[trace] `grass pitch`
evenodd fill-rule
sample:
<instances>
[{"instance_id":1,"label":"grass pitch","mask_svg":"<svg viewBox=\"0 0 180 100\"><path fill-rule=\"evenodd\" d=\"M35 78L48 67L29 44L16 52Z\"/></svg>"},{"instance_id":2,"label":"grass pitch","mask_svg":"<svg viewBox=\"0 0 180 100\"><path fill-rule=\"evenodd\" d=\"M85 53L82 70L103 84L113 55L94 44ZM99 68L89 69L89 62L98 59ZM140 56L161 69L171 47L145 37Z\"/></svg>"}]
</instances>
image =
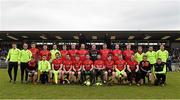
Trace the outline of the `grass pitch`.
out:
<instances>
[{"instance_id":1,"label":"grass pitch","mask_svg":"<svg viewBox=\"0 0 180 100\"><path fill-rule=\"evenodd\" d=\"M118 85L114 86L91 86L93 87L74 85L44 85L40 84L36 85L26 84L21 84L19 80L20 80L20 75L18 71L18 78L16 84L10 83L9 82L9 78L6 69L0 69L0 99L180 99L180 72L169 72L167 75L167 84L165 87L155 86L139 86L141 87L133 86L122 86Z\"/></svg>"}]
</instances>

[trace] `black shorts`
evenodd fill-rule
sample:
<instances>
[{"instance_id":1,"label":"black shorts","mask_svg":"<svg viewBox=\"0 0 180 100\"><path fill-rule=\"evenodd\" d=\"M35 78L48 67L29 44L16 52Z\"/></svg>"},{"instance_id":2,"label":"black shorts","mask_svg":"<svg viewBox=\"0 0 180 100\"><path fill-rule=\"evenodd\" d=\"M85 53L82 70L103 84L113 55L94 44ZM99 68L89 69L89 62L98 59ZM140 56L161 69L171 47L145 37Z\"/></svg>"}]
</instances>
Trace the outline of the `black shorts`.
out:
<instances>
[{"instance_id":1,"label":"black shorts","mask_svg":"<svg viewBox=\"0 0 180 100\"><path fill-rule=\"evenodd\" d=\"M74 76L78 76L78 72L82 72L80 71L72 71L74 72Z\"/></svg>"},{"instance_id":2,"label":"black shorts","mask_svg":"<svg viewBox=\"0 0 180 100\"><path fill-rule=\"evenodd\" d=\"M112 74L113 70L106 69L108 70L106 70L108 74L108 76L112 76Z\"/></svg>"},{"instance_id":3,"label":"black shorts","mask_svg":"<svg viewBox=\"0 0 180 100\"><path fill-rule=\"evenodd\" d=\"M141 79L145 79L143 78L147 77L147 73L149 73L141 70L141 74L139 75L141 75Z\"/></svg>"},{"instance_id":4,"label":"black shorts","mask_svg":"<svg viewBox=\"0 0 180 100\"><path fill-rule=\"evenodd\" d=\"M104 70L101 70L95 69L96 76L101 76L104 72Z\"/></svg>"}]
</instances>

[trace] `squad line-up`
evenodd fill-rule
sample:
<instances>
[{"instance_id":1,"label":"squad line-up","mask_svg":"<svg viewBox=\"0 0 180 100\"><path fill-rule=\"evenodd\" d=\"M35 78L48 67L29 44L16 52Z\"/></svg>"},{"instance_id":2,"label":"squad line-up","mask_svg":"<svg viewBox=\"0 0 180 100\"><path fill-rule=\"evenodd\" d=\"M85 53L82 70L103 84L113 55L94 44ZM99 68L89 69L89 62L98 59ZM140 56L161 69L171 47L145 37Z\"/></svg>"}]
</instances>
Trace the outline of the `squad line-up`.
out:
<instances>
[{"instance_id":1,"label":"squad line-up","mask_svg":"<svg viewBox=\"0 0 180 100\"><path fill-rule=\"evenodd\" d=\"M168 51L164 49L164 45L160 45L160 49L157 51L153 51L153 46L149 46L148 52L143 52L143 48L139 45L136 52L132 51L130 43L126 45L126 50L121 51L119 44L115 44L115 49L108 49L106 43L103 44L102 49L98 50L96 49L96 45L92 45L92 48L88 51L85 44L81 44L78 50L76 45L72 44L70 49L68 51L66 45L63 45L63 49L60 51L55 43L52 50L48 50L48 46L44 44L42 50L36 49L36 43L32 42L30 48L28 48L28 44L26 43L23 44L23 50L18 49L15 43L12 44L12 48L9 51L6 60L8 64L8 72L11 83L16 83L16 79L18 70L18 66L20 65L21 77L21 83L30 83L35 84L40 83L45 84L43 83L52 84L70 84L93 85L112 85L116 83L121 84L126 84L130 85L135 84L139 86L147 83L151 84L164 86L166 80L166 76L167 70L166 62L168 58ZM12 70L15 72L12 78Z\"/></svg>"}]
</instances>

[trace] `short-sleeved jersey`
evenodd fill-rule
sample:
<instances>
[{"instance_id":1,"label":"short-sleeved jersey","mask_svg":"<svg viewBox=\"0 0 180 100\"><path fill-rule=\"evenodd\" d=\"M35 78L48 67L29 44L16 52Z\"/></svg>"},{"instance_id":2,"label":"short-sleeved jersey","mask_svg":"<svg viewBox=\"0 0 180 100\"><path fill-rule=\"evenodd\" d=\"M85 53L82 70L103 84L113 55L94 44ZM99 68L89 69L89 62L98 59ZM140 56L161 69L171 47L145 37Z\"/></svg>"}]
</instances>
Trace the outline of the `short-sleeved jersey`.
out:
<instances>
[{"instance_id":1,"label":"short-sleeved jersey","mask_svg":"<svg viewBox=\"0 0 180 100\"><path fill-rule=\"evenodd\" d=\"M28 49L31 51L32 55L32 58L33 56L35 60L38 61L39 55L39 49L35 48L30 48L32 49Z\"/></svg>"},{"instance_id":2,"label":"short-sleeved jersey","mask_svg":"<svg viewBox=\"0 0 180 100\"><path fill-rule=\"evenodd\" d=\"M120 71L121 71L125 68L126 62L125 60L116 60L115 62L116 68Z\"/></svg>"},{"instance_id":3,"label":"short-sleeved jersey","mask_svg":"<svg viewBox=\"0 0 180 100\"><path fill-rule=\"evenodd\" d=\"M109 53L112 51L108 49L101 49L100 52L102 60L106 61Z\"/></svg>"},{"instance_id":4,"label":"short-sleeved jersey","mask_svg":"<svg viewBox=\"0 0 180 100\"><path fill-rule=\"evenodd\" d=\"M114 62L113 60L108 61L110 60L106 60L105 62L106 70L113 70Z\"/></svg>"},{"instance_id":5,"label":"short-sleeved jersey","mask_svg":"<svg viewBox=\"0 0 180 100\"><path fill-rule=\"evenodd\" d=\"M139 65L140 69L147 71L151 70L151 66L149 61L142 60L144 61L141 61Z\"/></svg>"},{"instance_id":6,"label":"short-sleeved jersey","mask_svg":"<svg viewBox=\"0 0 180 100\"><path fill-rule=\"evenodd\" d=\"M80 70L82 65L82 61L78 60L80 61L75 60L73 61L74 71L79 71Z\"/></svg>"},{"instance_id":7,"label":"short-sleeved jersey","mask_svg":"<svg viewBox=\"0 0 180 100\"><path fill-rule=\"evenodd\" d=\"M128 61L127 64L127 66L128 64L131 71L135 71L137 68L138 62L136 61Z\"/></svg>"},{"instance_id":8,"label":"short-sleeved jersey","mask_svg":"<svg viewBox=\"0 0 180 100\"><path fill-rule=\"evenodd\" d=\"M27 69L30 70L36 70L37 68L37 62L34 58L34 60L30 60L28 63L28 65Z\"/></svg>"},{"instance_id":9,"label":"short-sleeved jersey","mask_svg":"<svg viewBox=\"0 0 180 100\"><path fill-rule=\"evenodd\" d=\"M60 50L61 55L62 59L61 57L62 60L66 60L66 55L68 54L68 50Z\"/></svg>"},{"instance_id":10,"label":"short-sleeved jersey","mask_svg":"<svg viewBox=\"0 0 180 100\"><path fill-rule=\"evenodd\" d=\"M59 70L60 66L61 68L62 60L60 59L54 59L52 62L52 63L54 66L54 70L57 70L55 71Z\"/></svg>"},{"instance_id":11,"label":"short-sleeved jersey","mask_svg":"<svg viewBox=\"0 0 180 100\"><path fill-rule=\"evenodd\" d=\"M83 62L84 68L86 71L90 71L91 67L92 69L93 61L91 60L86 60Z\"/></svg>"},{"instance_id":12,"label":"short-sleeved jersey","mask_svg":"<svg viewBox=\"0 0 180 100\"><path fill-rule=\"evenodd\" d=\"M93 61L97 60L97 55L99 54L99 50L95 49L96 50L91 50L89 51L91 58Z\"/></svg>"},{"instance_id":13,"label":"short-sleeved jersey","mask_svg":"<svg viewBox=\"0 0 180 100\"><path fill-rule=\"evenodd\" d=\"M113 57L114 62L115 61L118 60L118 55L122 54L122 51L118 49L116 49L112 51Z\"/></svg>"},{"instance_id":14,"label":"short-sleeved jersey","mask_svg":"<svg viewBox=\"0 0 180 100\"><path fill-rule=\"evenodd\" d=\"M71 60L63 60L63 63L65 71L69 71L72 67L73 63Z\"/></svg>"},{"instance_id":15,"label":"short-sleeved jersey","mask_svg":"<svg viewBox=\"0 0 180 100\"><path fill-rule=\"evenodd\" d=\"M71 59L71 60L75 60L75 55L76 55L78 50L74 49L70 50L68 50L68 54L70 55Z\"/></svg>"},{"instance_id":16,"label":"short-sleeved jersey","mask_svg":"<svg viewBox=\"0 0 180 100\"><path fill-rule=\"evenodd\" d=\"M97 60L94 62L94 66L97 68L103 68L104 66L104 61L102 60Z\"/></svg>"},{"instance_id":17,"label":"short-sleeved jersey","mask_svg":"<svg viewBox=\"0 0 180 100\"><path fill-rule=\"evenodd\" d=\"M78 50L77 54L80 56L80 60L83 61L87 60L86 59L86 54L88 54L88 51L83 49L79 50Z\"/></svg>"},{"instance_id":18,"label":"short-sleeved jersey","mask_svg":"<svg viewBox=\"0 0 180 100\"><path fill-rule=\"evenodd\" d=\"M51 58L51 54L49 50L41 50L40 53L40 58L42 61L42 56L46 55L44 56L46 56L46 60L49 61Z\"/></svg>"},{"instance_id":19,"label":"short-sleeved jersey","mask_svg":"<svg viewBox=\"0 0 180 100\"><path fill-rule=\"evenodd\" d=\"M128 61L130 61L132 55L134 55L134 52L131 50L124 50L123 55L125 58L126 63Z\"/></svg>"}]
</instances>

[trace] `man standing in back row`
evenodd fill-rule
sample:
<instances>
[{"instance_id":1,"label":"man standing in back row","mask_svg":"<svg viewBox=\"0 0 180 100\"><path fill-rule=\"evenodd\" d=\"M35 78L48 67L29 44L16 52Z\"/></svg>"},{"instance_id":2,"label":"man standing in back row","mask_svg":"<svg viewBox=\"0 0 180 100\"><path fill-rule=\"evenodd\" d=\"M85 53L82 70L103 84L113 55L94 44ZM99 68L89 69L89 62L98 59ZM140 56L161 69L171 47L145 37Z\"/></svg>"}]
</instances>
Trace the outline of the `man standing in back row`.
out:
<instances>
[{"instance_id":1,"label":"man standing in back row","mask_svg":"<svg viewBox=\"0 0 180 100\"><path fill-rule=\"evenodd\" d=\"M150 46L148 51L146 53L147 59L150 63L152 67L156 62L156 57L157 59L156 54L156 53L157 52L153 51L153 47L151 46Z\"/></svg>"},{"instance_id":2,"label":"man standing in back row","mask_svg":"<svg viewBox=\"0 0 180 100\"><path fill-rule=\"evenodd\" d=\"M93 44L91 50L89 51L91 58L92 62L93 61L97 60L97 57L99 53L99 50L96 49L96 45Z\"/></svg>"},{"instance_id":3,"label":"man standing in back row","mask_svg":"<svg viewBox=\"0 0 180 100\"><path fill-rule=\"evenodd\" d=\"M127 62L131 60L131 56L135 54L134 53L131 49L131 45L129 43L126 47L126 50L124 50L123 55L125 58L126 63Z\"/></svg>"},{"instance_id":4,"label":"man standing in back row","mask_svg":"<svg viewBox=\"0 0 180 100\"><path fill-rule=\"evenodd\" d=\"M76 49L76 45L74 44L72 44L71 47L70 51L69 49L68 52L71 58L71 60L75 60L75 57L78 50Z\"/></svg>"},{"instance_id":5,"label":"man standing in back row","mask_svg":"<svg viewBox=\"0 0 180 100\"><path fill-rule=\"evenodd\" d=\"M139 64L143 59L144 54L143 51L142 46L138 46L138 50L135 54L135 58L138 63Z\"/></svg>"},{"instance_id":6,"label":"man standing in back row","mask_svg":"<svg viewBox=\"0 0 180 100\"><path fill-rule=\"evenodd\" d=\"M61 55L59 51L57 48L57 45L55 44L54 43L53 48L50 52L51 54L51 58L50 62L52 62L55 58L56 60L56 52L57 54L58 52L60 57Z\"/></svg>"},{"instance_id":7,"label":"man standing in back row","mask_svg":"<svg viewBox=\"0 0 180 100\"><path fill-rule=\"evenodd\" d=\"M85 49L85 44L81 44L80 49L80 51L79 49L77 53L79 56L81 61L85 61L86 59L86 55L89 54L88 50Z\"/></svg>"},{"instance_id":8,"label":"man standing in back row","mask_svg":"<svg viewBox=\"0 0 180 100\"><path fill-rule=\"evenodd\" d=\"M112 52L113 56L113 60L115 61L119 59L119 55L122 55L122 52L119 48L119 44L117 44L116 43L115 48Z\"/></svg>"},{"instance_id":9,"label":"man standing in back row","mask_svg":"<svg viewBox=\"0 0 180 100\"><path fill-rule=\"evenodd\" d=\"M36 63L39 59L39 49L36 48L36 45L33 41L31 44L31 49L29 49L31 52L33 57L36 61Z\"/></svg>"},{"instance_id":10,"label":"man standing in back row","mask_svg":"<svg viewBox=\"0 0 180 100\"><path fill-rule=\"evenodd\" d=\"M42 61L42 56L46 56L46 60L49 61L51 58L51 54L49 50L48 51L48 47L45 43L45 45L43 45L43 50L40 51L40 58Z\"/></svg>"},{"instance_id":11,"label":"man standing in back row","mask_svg":"<svg viewBox=\"0 0 180 100\"><path fill-rule=\"evenodd\" d=\"M100 51L101 57L103 61L106 61L108 57L109 53L111 53L111 50L107 48L107 44L103 44L103 47Z\"/></svg>"},{"instance_id":12,"label":"man standing in back row","mask_svg":"<svg viewBox=\"0 0 180 100\"><path fill-rule=\"evenodd\" d=\"M164 49L164 45L160 45L160 50L157 51L157 58L161 58L162 62L166 63L169 56L169 55L168 51Z\"/></svg>"}]
</instances>

